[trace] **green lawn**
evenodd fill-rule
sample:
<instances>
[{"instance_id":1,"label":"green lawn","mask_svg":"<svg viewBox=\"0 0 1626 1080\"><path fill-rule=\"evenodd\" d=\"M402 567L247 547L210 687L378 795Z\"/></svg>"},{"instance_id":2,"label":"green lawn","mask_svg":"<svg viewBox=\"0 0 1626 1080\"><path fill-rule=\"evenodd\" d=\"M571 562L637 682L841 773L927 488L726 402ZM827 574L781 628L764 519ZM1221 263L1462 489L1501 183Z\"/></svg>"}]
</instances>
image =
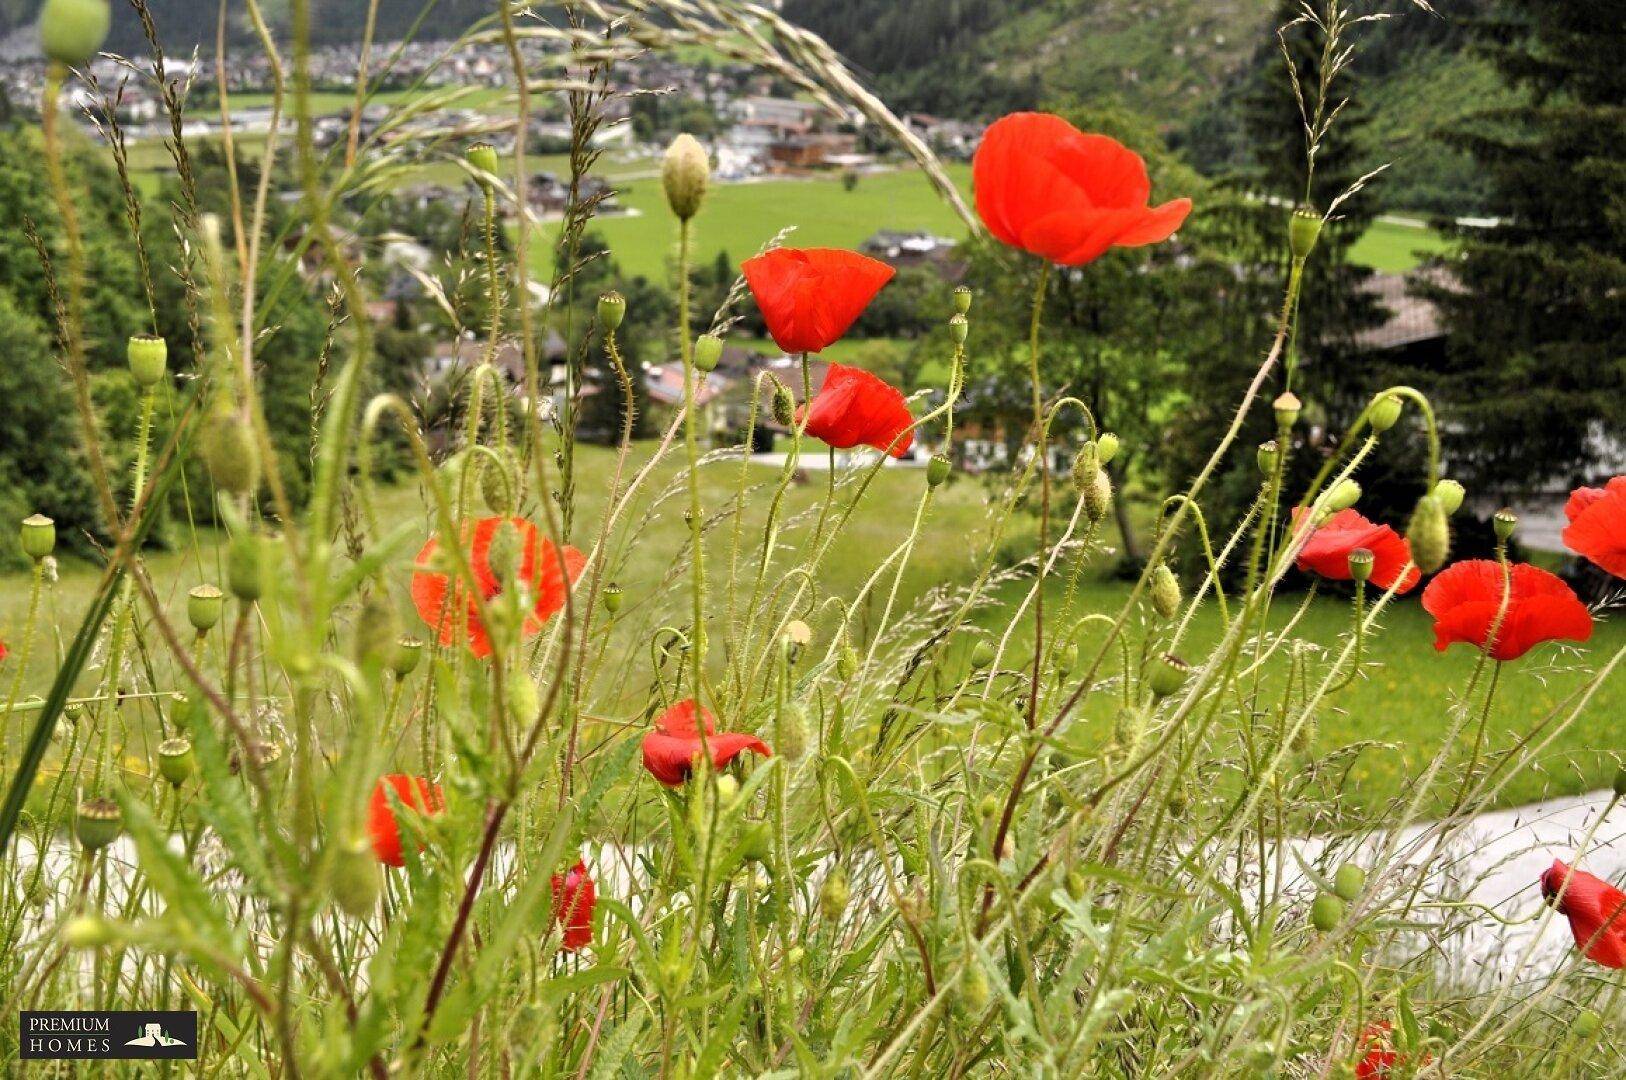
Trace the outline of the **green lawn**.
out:
<instances>
[{"instance_id":1,"label":"green lawn","mask_svg":"<svg viewBox=\"0 0 1626 1080\"><path fill-rule=\"evenodd\" d=\"M1369 266L1378 271L1395 273L1410 270L1418 264L1420 255L1431 255L1448 250L1449 242L1427 226L1391 218L1375 220L1351 250L1350 259L1355 263Z\"/></svg>"}]
</instances>

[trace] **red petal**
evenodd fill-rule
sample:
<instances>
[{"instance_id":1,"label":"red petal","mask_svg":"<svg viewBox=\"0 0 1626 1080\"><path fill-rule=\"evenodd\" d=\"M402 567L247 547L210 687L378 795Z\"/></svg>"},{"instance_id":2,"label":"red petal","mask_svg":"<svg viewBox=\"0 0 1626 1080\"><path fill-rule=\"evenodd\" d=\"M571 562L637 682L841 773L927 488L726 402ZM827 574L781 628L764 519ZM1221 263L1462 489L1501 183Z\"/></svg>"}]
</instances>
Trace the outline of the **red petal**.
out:
<instances>
[{"instance_id":1,"label":"red petal","mask_svg":"<svg viewBox=\"0 0 1626 1080\"><path fill-rule=\"evenodd\" d=\"M1552 640L1586 641L1592 632L1592 618L1586 608L1562 580L1548 572L1528 564L1515 564L1509 571L1507 607L1497 631L1492 657L1503 661L1517 659L1535 645ZM1422 596L1423 608L1435 617L1436 649L1443 650L1452 642L1465 642L1483 650L1502 603L1504 584L1502 567L1492 560L1469 560L1455 564L1436 576Z\"/></svg>"},{"instance_id":2,"label":"red petal","mask_svg":"<svg viewBox=\"0 0 1626 1080\"><path fill-rule=\"evenodd\" d=\"M902 393L872 374L862 370L831 363L822 385L806 412L806 432L834 447L844 449L864 444L901 458L911 445L913 419Z\"/></svg>"},{"instance_id":3,"label":"red petal","mask_svg":"<svg viewBox=\"0 0 1626 1080\"><path fill-rule=\"evenodd\" d=\"M1607 490L1581 489L1572 495L1566 510L1570 515L1570 523L1562 535L1563 542L1570 550L1587 559L1614 576L1626 578L1626 477L1615 477ZM1573 510L1582 491L1597 491L1598 497L1589 500L1577 511Z\"/></svg>"},{"instance_id":4,"label":"red petal","mask_svg":"<svg viewBox=\"0 0 1626 1080\"><path fill-rule=\"evenodd\" d=\"M553 920L563 926L562 948L567 951L575 951L591 943L593 910L596 903L596 888L583 861L579 859L567 875L552 875L550 882L553 900Z\"/></svg>"},{"instance_id":5,"label":"red petal","mask_svg":"<svg viewBox=\"0 0 1626 1080\"><path fill-rule=\"evenodd\" d=\"M840 339L877 294L896 274L893 267L854 252L837 249L801 249L779 248L745 261L741 267L776 344L788 353L817 352Z\"/></svg>"},{"instance_id":6,"label":"red petal","mask_svg":"<svg viewBox=\"0 0 1626 1080\"><path fill-rule=\"evenodd\" d=\"M1568 918L1576 945L1590 959L1606 967L1618 969L1626 966L1626 893L1607 882L1585 871L1572 870L1556 859L1553 869L1543 876L1544 891L1557 896L1560 909Z\"/></svg>"},{"instance_id":7,"label":"red petal","mask_svg":"<svg viewBox=\"0 0 1626 1080\"><path fill-rule=\"evenodd\" d=\"M694 763L702 754L702 742L698 736L671 735L660 731L653 731L645 735L642 748L644 765L655 779L668 786L679 786L690 777ZM715 769L723 768L742 752L748 750L771 757L771 750L765 742L755 736L736 733L707 734L704 750L709 751Z\"/></svg>"},{"instance_id":8,"label":"red petal","mask_svg":"<svg viewBox=\"0 0 1626 1080\"><path fill-rule=\"evenodd\" d=\"M654 721L656 729L664 734L685 737L698 737L699 729L696 723L697 712L703 722L705 731L708 735L715 731L715 718L708 710L698 707L693 698L680 701L663 712Z\"/></svg>"},{"instance_id":9,"label":"red petal","mask_svg":"<svg viewBox=\"0 0 1626 1080\"><path fill-rule=\"evenodd\" d=\"M400 832L388 792L392 788L405 808L418 812L439 813L445 806L439 785L431 785L424 777L411 777L404 774L388 774L376 783L369 802L367 824L369 834L376 857L386 864L397 867L404 866Z\"/></svg>"},{"instance_id":10,"label":"red petal","mask_svg":"<svg viewBox=\"0 0 1626 1080\"><path fill-rule=\"evenodd\" d=\"M1163 241L1179 229L1192 209L1192 201L1188 198L1179 198L1147 210L1135 224L1115 239L1114 246L1139 246Z\"/></svg>"}]
</instances>

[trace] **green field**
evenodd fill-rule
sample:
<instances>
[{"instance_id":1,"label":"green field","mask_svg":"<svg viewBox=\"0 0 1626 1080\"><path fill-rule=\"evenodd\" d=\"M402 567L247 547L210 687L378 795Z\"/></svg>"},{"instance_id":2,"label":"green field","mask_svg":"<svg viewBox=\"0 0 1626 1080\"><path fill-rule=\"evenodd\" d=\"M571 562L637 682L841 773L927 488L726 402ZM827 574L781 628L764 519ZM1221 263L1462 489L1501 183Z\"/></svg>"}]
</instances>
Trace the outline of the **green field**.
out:
<instances>
[{"instance_id":1,"label":"green field","mask_svg":"<svg viewBox=\"0 0 1626 1080\"><path fill-rule=\"evenodd\" d=\"M1384 219L1375 220L1351 250L1351 260L1358 264L1370 266L1377 271L1395 273L1410 270L1418 264L1420 256L1436 254L1448 250L1449 242L1427 226L1410 224L1408 220Z\"/></svg>"}]
</instances>

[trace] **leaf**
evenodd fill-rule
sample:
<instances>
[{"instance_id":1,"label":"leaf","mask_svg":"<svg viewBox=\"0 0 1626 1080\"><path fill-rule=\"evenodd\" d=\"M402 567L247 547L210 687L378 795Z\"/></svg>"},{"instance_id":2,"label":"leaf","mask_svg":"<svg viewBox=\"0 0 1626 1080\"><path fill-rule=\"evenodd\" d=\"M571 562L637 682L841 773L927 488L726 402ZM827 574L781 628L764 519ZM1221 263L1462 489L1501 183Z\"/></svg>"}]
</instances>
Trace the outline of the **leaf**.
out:
<instances>
[{"instance_id":1,"label":"leaf","mask_svg":"<svg viewBox=\"0 0 1626 1080\"><path fill-rule=\"evenodd\" d=\"M168 905L165 918L179 917L187 921L193 934L220 954L236 958L241 952L231 922L215 903L214 895L181 856L174 852L145 805L121 789L116 793L128 830L137 850L141 868L152 888Z\"/></svg>"},{"instance_id":2,"label":"leaf","mask_svg":"<svg viewBox=\"0 0 1626 1080\"><path fill-rule=\"evenodd\" d=\"M635 1014L618 1026L602 1044L590 1076L592 1080L612 1080L619 1071L633 1044L642 1032L646 1018L641 1014Z\"/></svg>"},{"instance_id":3,"label":"leaf","mask_svg":"<svg viewBox=\"0 0 1626 1080\"><path fill-rule=\"evenodd\" d=\"M744 1014L745 1007L750 998L745 993L738 993L720 1018L695 1062L692 1074L697 1077L710 1077L722 1075L724 1062Z\"/></svg>"}]
</instances>

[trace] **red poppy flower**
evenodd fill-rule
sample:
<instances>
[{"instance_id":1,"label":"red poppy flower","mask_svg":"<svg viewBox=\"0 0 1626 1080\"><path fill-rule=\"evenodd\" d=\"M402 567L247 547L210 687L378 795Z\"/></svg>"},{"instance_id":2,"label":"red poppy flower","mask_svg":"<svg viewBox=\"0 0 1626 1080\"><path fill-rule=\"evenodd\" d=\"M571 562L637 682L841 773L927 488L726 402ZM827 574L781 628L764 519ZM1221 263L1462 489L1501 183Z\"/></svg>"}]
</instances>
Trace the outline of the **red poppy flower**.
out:
<instances>
[{"instance_id":1,"label":"red poppy flower","mask_svg":"<svg viewBox=\"0 0 1626 1080\"><path fill-rule=\"evenodd\" d=\"M819 352L842 337L883 286L896 274L892 266L848 250L820 248L810 249L778 248L745 261L741 268L776 344L787 353Z\"/></svg>"},{"instance_id":2,"label":"red poppy flower","mask_svg":"<svg viewBox=\"0 0 1626 1080\"><path fill-rule=\"evenodd\" d=\"M662 784L672 787L681 786L690 776L694 763L702 754L702 743L697 718L704 724L705 746L716 769L724 768L743 751L749 750L769 757L772 753L770 747L756 736L734 733L715 733L714 717L691 698L674 705L655 719L655 731L646 734L643 743L643 762L650 774Z\"/></svg>"},{"instance_id":3,"label":"red poppy flower","mask_svg":"<svg viewBox=\"0 0 1626 1080\"><path fill-rule=\"evenodd\" d=\"M1401 1062L1401 1056L1394 1047L1391 1036L1392 1025L1387 1021L1380 1021L1367 1026L1361 1034L1357 1051L1361 1056L1355 1067L1355 1074L1358 1080L1385 1080L1391 1075L1390 1070Z\"/></svg>"},{"instance_id":4,"label":"red poppy flower","mask_svg":"<svg viewBox=\"0 0 1626 1080\"><path fill-rule=\"evenodd\" d=\"M1586 957L1603 966L1614 969L1626 968L1626 893L1592 874L1570 868L1556 858L1552 866L1540 877L1542 897L1568 918L1576 946Z\"/></svg>"},{"instance_id":5,"label":"red poppy flower","mask_svg":"<svg viewBox=\"0 0 1626 1080\"><path fill-rule=\"evenodd\" d=\"M503 588L489 562L490 545L505 520L517 527L522 547L519 576L535 594L535 603L521 630L526 639L538 633L547 619L564 606L567 588L579 578L587 559L576 547L563 548L563 574L556 546L523 518L481 518L473 524L469 559L483 599L490 602ZM453 576L430 569L441 540L433 535L420 551L410 590L418 613L437 633L442 646L450 645L462 634L476 657L489 656L493 644L478 616L473 597L466 594L460 582L453 588ZM455 610L460 604L466 609L461 620ZM466 524L462 530L466 538L472 532Z\"/></svg>"},{"instance_id":6,"label":"red poppy flower","mask_svg":"<svg viewBox=\"0 0 1626 1080\"><path fill-rule=\"evenodd\" d=\"M380 862L396 867L404 866L400 829L388 792L392 788L403 806L412 811L434 815L445 809L442 789L421 777L413 777L402 774L390 774L381 778L375 786L369 804L367 827L374 851Z\"/></svg>"},{"instance_id":7,"label":"red poppy flower","mask_svg":"<svg viewBox=\"0 0 1626 1080\"><path fill-rule=\"evenodd\" d=\"M1369 581L1386 591L1399 580L1398 594L1409 592L1421 579L1421 571L1411 564L1409 544L1389 526L1373 523L1354 509L1345 509L1332 515L1315 530L1301 550L1296 562L1297 569L1334 580L1350 580L1349 556L1356 549L1366 549L1375 557Z\"/></svg>"},{"instance_id":8,"label":"red poppy flower","mask_svg":"<svg viewBox=\"0 0 1626 1080\"><path fill-rule=\"evenodd\" d=\"M1499 661L1515 660L1541 642L1564 639L1583 643L1590 638L1593 624L1589 611L1567 584L1551 573L1522 562L1511 566L1508 605L1489 655ZM1469 560L1454 564L1437 575L1422 594L1422 607L1434 617L1435 648L1443 652L1452 642L1464 642L1486 651L1488 636L1502 602L1505 581L1500 563L1490 560Z\"/></svg>"},{"instance_id":9,"label":"red poppy flower","mask_svg":"<svg viewBox=\"0 0 1626 1080\"><path fill-rule=\"evenodd\" d=\"M913 443L913 419L902 393L875 375L863 370L831 363L819 391L806 409L806 432L833 447L842 449L865 445L901 458Z\"/></svg>"},{"instance_id":10,"label":"red poppy flower","mask_svg":"<svg viewBox=\"0 0 1626 1080\"><path fill-rule=\"evenodd\" d=\"M1567 547L1616 577L1626 578L1626 476L1615 476L1602 488L1579 488L1572 492L1565 509L1569 524L1561 536Z\"/></svg>"},{"instance_id":11,"label":"red poppy flower","mask_svg":"<svg viewBox=\"0 0 1626 1080\"><path fill-rule=\"evenodd\" d=\"M553 874L551 878L551 887L553 907L553 919L563 927L563 950L575 951L589 944L592 938L592 917L596 899L596 888L583 861L579 859L566 875Z\"/></svg>"},{"instance_id":12,"label":"red poppy flower","mask_svg":"<svg viewBox=\"0 0 1626 1080\"><path fill-rule=\"evenodd\" d=\"M9 651L3 640L0 640L0 661L5 660L9 654Z\"/></svg>"},{"instance_id":13,"label":"red poppy flower","mask_svg":"<svg viewBox=\"0 0 1626 1080\"><path fill-rule=\"evenodd\" d=\"M1139 246L1164 240L1179 228L1191 209L1190 199L1177 199L1155 207L1149 206L1150 185L1143 158L1108 136L1084 133L1056 115L1018 112L1002 118L988 128L973 160L973 174L977 211L993 235L1002 242L1060 264L1078 266L1092 261L1113 246Z\"/></svg>"}]
</instances>

